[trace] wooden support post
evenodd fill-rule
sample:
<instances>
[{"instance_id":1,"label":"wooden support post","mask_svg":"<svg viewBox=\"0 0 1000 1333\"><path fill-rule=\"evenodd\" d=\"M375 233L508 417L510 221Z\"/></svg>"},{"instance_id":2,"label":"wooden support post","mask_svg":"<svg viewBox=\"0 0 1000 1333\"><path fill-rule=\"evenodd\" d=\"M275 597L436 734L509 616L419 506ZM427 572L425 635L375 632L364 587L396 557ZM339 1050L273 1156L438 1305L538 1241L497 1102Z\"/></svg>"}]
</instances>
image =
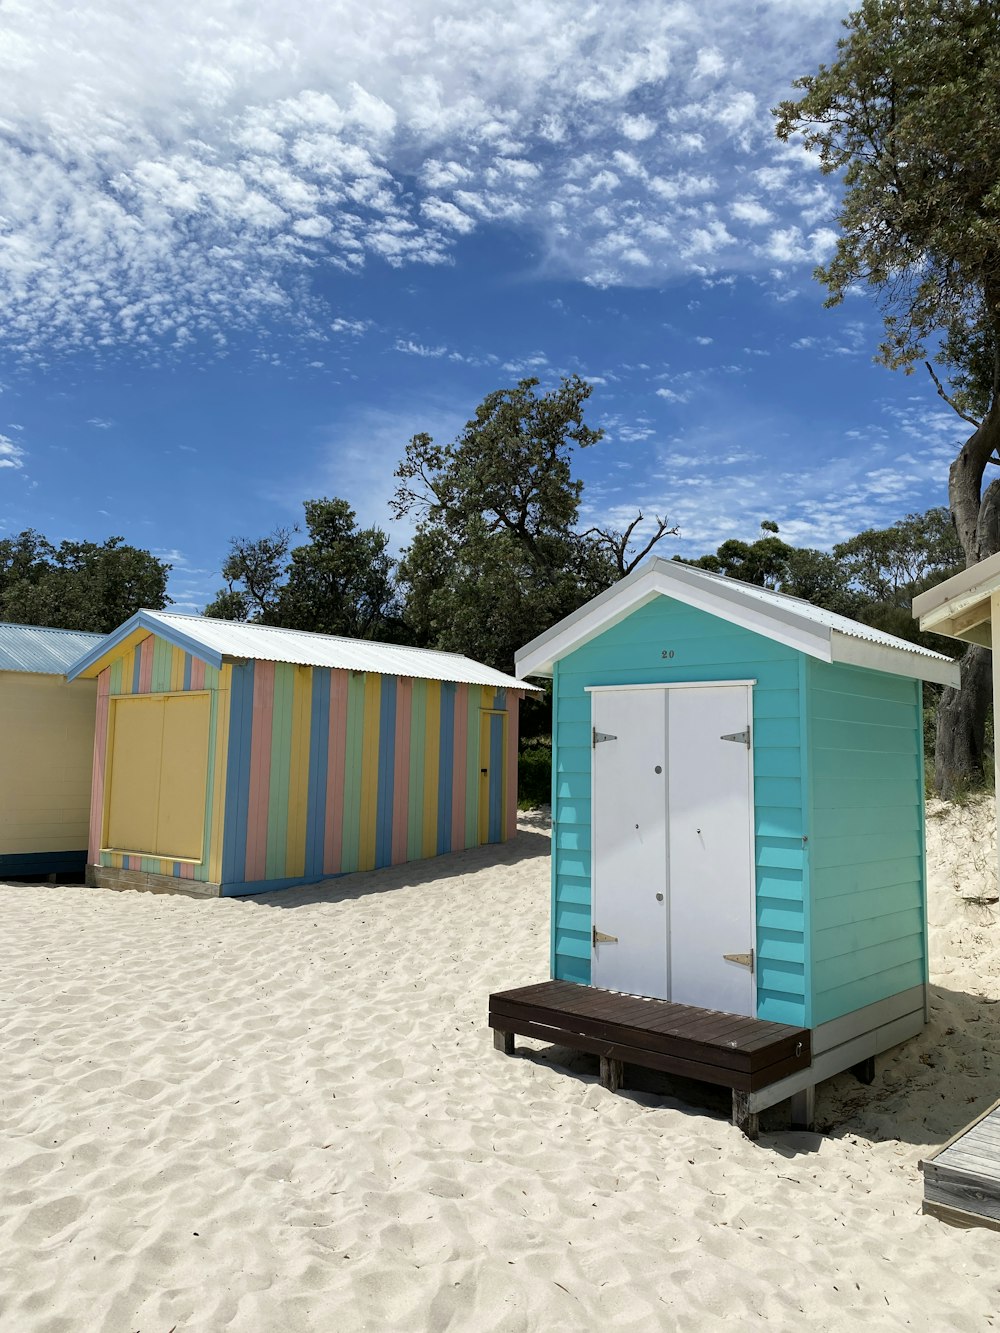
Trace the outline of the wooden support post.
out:
<instances>
[{"instance_id":1,"label":"wooden support post","mask_svg":"<svg viewBox=\"0 0 1000 1333\"><path fill-rule=\"evenodd\" d=\"M815 1085L802 1089L790 1097L791 1125L793 1129L802 1129L812 1131L815 1125Z\"/></svg>"},{"instance_id":2,"label":"wooden support post","mask_svg":"<svg viewBox=\"0 0 1000 1333\"><path fill-rule=\"evenodd\" d=\"M859 1082L866 1086L870 1086L873 1082L875 1077L875 1057L871 1056L859 1062L851 1067L851 1071L855 1076Z\"/></svg>"},{"instance_id":3,"label":"wooden support post","mask_svg":"<svg viewBox=\"0 0 1000 1333\"><path fill-rule=\"evenodd\" d=\"M732 1093L732 1123L738 1128L752 1141L756 1141L759 1133L759 1118L757 1112L751 1112L749 1105L749 1094L734 1089Z\"/></svg>"},{"instance_id":4,"label":"wooden support post","mask_svg":"<svg viewBox=\"0 0 1000 1333\"><path fill-rule=\"evenodd\" d=\"M612 1092L617 1092L624 1084L623 1063L616 1059L600 1056L600 1082L603 1087Z\"/></svg>"},{"instance_id":5,"label":"wooden support post","mask_svg":"<svg viewBox=\"0 0 1000 1333\"><path fill-rule=\"evenodd\" d=\"M494 1049L502 1052L506 1055L513 1055L515 1052L515 1033L493 1028Z\"/></svg>"}]
</instances>

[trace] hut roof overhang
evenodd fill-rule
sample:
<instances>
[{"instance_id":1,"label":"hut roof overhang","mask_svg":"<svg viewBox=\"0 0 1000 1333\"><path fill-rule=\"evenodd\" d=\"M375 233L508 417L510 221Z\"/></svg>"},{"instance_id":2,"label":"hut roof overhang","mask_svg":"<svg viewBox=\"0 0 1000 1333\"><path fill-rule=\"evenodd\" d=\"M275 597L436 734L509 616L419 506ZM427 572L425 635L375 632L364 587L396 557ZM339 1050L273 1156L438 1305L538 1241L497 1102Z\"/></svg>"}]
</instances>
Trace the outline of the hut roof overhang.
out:
<instances>
[{"instance_id":1,"label":"hut roof overhang","mask_svg":"<svg viewBox=\"0 0 1000 1333\"><path fill-rule=\"evenodd\" d=\"M151 633L218 669L226 662L258 660L486 686L498 689L534 690L538 688L458 654L382 643L162 611L141 610L73 662L66 673L68 679L95 677L107 666Z\"/></svg>"},{"instance_id":2,"label":"hut roof overhang","mask_svg":"<svg viewBox=\"0 0 1000 1333\"><path fill-rule=\"evenodd\" d=\"M81 655L103 641L103 635L86 632L0 622L0 671L62 675Z\"/></svg>"},{"instance_id":3,"label":"hut roof overhang","mask_svg":"<svg viewBox=\"0 0 1000 1333\"><path fill-rule=\"evenodd\" d=\"M655 557L522 648L515 657L518 676L552 676L555 663L612 627L642 606L662 596L703 611L826 662L848 663L891 674L956 686L959 682L959 665L949 657L793 597L677 562Z\"/></svg>"},{"instance_id":4,"label":"hut roof overhang","mask_svg":"<svg viewBox=\"0 0 1000 1333\"><path fill-rule=\"evenodd\" d=\"M1000 554L996 554L957 574L914 598L911 611L922 629L986 647L992 647L992 598L1000 589Z\"/></svg>"}]
</instances>

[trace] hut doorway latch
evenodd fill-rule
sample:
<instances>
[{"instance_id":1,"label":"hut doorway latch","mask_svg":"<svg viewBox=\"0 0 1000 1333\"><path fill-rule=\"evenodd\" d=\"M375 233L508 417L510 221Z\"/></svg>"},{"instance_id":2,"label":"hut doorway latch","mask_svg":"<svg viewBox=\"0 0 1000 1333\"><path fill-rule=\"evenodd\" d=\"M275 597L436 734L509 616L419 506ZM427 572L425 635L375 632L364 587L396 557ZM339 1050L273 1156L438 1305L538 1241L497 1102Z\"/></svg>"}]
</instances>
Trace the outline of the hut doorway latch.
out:
<instances>
[{"instance_id":1,"label":"hut doorway latch","mask_svg":"<svg viewBox=\"0 0 1000 1333\"><path fill-rule=\"evenodd\" d=\"M751 734L749 726L742 731L720 735L720 739L744 744L748 750L751 748Z\"/></svg>"},{"instance_id":2,"label":"hut doorway latch","mask_svg":"<svg viewBox=\"0 0 1000 1333\"><path fill-rule=\"evenodd\" d=\"M723 955L723 960L739 964L748 968L752 973L754 970L754 952L752 949L744 953L732 953Z\"/></svg>"},{"instance_id":3,"label":"hut doorway latch","mask_svg":"<svg viewBox=\"0 0 1000 1333\"><path fill-rule=\"evenodd\" d=\"M596 727L592 727L592 747L595 748L598 743L617 740L617 735L601 732L596 729Z\"/></svg>"},{"instance_id":4,"label":"hut doorway latch","mask_svg":"<svg viewBox=\"0 0 1000 1333\"><path fill-rule=\"evenodd\" d=\"M593 945L596 949L597 944L603 942L609 943L613 942L618 943L618 937L600 931L593 927L592 932L592 939Z\"/></svg>"}]
</instances>

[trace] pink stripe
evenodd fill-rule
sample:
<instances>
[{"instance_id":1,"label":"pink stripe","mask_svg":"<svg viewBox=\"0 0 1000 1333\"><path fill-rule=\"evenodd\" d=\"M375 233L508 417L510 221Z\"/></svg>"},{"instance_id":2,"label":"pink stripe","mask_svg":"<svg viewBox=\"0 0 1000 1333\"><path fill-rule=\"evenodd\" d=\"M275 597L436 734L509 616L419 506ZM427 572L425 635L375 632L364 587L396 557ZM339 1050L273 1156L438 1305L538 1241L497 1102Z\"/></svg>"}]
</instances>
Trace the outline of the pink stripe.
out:
<instances>
[{"instance_id":1,"label":"pink stripe","mask_svg":"<svg viewBox=\"0 0 1000 1333\"><path fill-rule=\"evenodd\" d=\"M89 864L99 864L103 829L104 789L108 731L110 674L110 667L104 669L98 676L90 817L89 846Z\"/></svg>"},{"instance_id":2,"label":"pink stripe","mask_svg":"<svg viewBox=\"0 0 1000 1333\"><path fill-rule=\"evenodd\" d=\"M329 721L328 772L324 845L324 874L339 874L342 865L344 788L346 755L346 728L349 680L347 671L334 669L331 673L331 695Z\"/></svg>"},{"instance_id":3,"label":"pink stripe","mask_svg":"<svg viewBox=\"0 0 1000 1333\"><path fill-rule=\"evenodd\" d=\"M466 788L467 766L468 698L468 684L459 684L456 691L454 723L454 749L452 791L452 851L466 848Z\"/></svg>"},{"instance_id":4,"label":"pink stripe","mask_svg":"<svg viewBox=\"0 0 1000 1333\"><path fill-rule=\"evenodd\" d=\"M180 878L188 880L194 880L194 865L190 863L180 863Z\"/></svg>"},{"instance_id":5,"label":"pink stripe","mask_svg":"<svg viewBox=\"0 0 1000 1333\"><path fill-rule=\"evenodd\" d=\"M412 679L398 678L397 685L394 754L392 849L392 864L399 864L407 860L408 835L409 775L412 705Z\"/></svg>"},{"instance_id":6,"label":"pink stripe","mask_svg":"<svg viewBox=\"0 0 1000 1333\"><path fill-rule=\"evenodd\" d=\"M190 690L203 690L205 683L205 679L206 663L200 659L192 657L191 678Z\"/></svg>"},{"instance_id":7,"label":"pink stripe","mask_svg":"<svg viewBox=\"0 0 1000 1333\"><path fill-rule=\"evenodd\" d=\"M150 635L139 645L140 659L139 692L145 694L151 692L151 687L154 647L154 638Z\"/></svg>"},{"instance_id":8,"label":"pink stripe","mask_svg":"<svg viewBox=\"0 0 1000 1333\"><path fill-rule=\"evenodd\" d=\"M265 878L267 844L267 833L275 666L274 662L258 661L255 665L246 854L245 880L251 881Z\"/></svg>"},{"instance_id":9,"label":"pink stripe","mask_svg":"<svg viewBox=\"0 0 1000 1333\"><path fill-rule=\"evenodd\" d=\"M505 834L508 839L515 836L517 829L518 748L519 726L519 708L520 694L508 690L507 697L508 724L507 745L506 829Z\"/></svg>"}]
</instances>

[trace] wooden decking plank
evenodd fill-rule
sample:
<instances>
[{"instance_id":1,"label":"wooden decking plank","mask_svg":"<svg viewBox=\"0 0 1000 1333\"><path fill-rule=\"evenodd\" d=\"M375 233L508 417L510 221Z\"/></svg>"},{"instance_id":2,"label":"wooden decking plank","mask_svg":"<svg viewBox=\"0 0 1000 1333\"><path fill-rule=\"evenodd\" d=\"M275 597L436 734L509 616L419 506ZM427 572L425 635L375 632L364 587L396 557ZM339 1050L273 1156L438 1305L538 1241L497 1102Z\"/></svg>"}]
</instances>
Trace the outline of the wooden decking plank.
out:
<instances>
[{"instance_id":1,"label":"wooden decking plank","mask_svg":"<svg viewBox=\"0 0 1000 1333\"><path fill-rule=\"evenodd\" d=\"M964 1149L961 1141L950 1149L947 1155L937 1159L935 1165L939 1168L970 1172L978 1175L982 1178L993 1179L1000 1186L1000 1156L977 1152L974 1148Z\"/></svg>"}]
</instances>

